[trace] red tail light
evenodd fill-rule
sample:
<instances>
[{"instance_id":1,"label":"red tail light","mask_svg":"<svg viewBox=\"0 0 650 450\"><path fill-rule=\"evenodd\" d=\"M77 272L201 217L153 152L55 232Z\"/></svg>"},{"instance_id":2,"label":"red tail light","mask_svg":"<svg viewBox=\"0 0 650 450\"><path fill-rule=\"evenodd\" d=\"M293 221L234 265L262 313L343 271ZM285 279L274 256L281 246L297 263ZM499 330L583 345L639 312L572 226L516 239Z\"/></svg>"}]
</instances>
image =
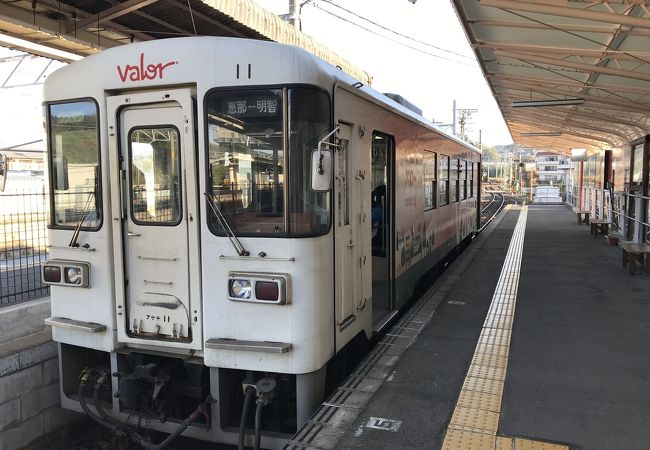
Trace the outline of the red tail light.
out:
<instances>
[{"instance_id":1,"label":"red tail light","mask_svg":"<svg viewBox=\"0 0 650 450\"><path fill-rule=\"evenodd\" d=\"M61 268L58 266L49 266L45 265L43 271L43 281L50 283L61 283Z\"/></svg>"},{"instance_id":2,"label":"red tail light","mask_svg":"<svg viewBox=\"0 0 650 450\"><path fill-rule=\"evenodd\" d=\"M257 281L255 284L255 296L257 300L268 301L277 301L279 297L279 287L277 283L273 282L261 281Z\"/></svg>"}]
</instances>

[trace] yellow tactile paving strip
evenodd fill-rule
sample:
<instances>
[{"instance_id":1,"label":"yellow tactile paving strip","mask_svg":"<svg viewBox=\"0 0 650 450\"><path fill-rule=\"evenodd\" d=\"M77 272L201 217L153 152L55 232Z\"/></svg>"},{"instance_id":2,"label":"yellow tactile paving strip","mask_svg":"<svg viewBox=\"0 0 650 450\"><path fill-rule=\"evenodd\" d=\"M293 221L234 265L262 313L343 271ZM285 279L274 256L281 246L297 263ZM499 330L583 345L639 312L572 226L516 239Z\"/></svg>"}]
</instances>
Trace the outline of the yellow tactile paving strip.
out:
<instances>
[{"instance_id":1,"label":"yellow tactile paving strip","mask_svg":"<svg viewBox=\"0 0 650 450\"><path fill-rule=\"evenodd\" d=\"M525 439L497 436L505 378L508 360L512 325L514 318L528 209L525 205L521 210L508 251L478 343L443 442L442 450L569 450L568 446L560 445Z\"/></svg>"}]
</instances>

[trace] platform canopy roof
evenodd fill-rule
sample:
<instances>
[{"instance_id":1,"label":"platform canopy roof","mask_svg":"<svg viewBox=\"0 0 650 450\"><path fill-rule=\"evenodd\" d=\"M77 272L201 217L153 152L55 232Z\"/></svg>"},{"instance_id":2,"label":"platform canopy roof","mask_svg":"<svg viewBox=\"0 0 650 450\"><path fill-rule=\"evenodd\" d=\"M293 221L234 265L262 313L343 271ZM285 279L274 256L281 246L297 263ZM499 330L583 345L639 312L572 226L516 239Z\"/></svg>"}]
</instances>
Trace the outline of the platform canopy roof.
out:
<instances>
[{"instance_id":1,"label":"platform canopy roof","mask_svg":"<svg viewBox=\"0 0 650 450\"><path fill-rule=\"evenodd\" d=\"M0 45L64 61L71 61L97 52L104 49L133 42L164 38L199 35L204 36L224 36L270 40L299 46L340 68L365 84L369 84L371 79L368 74L270 12L262 8L253 0L19 0L2 2L0 9Z\"/></svg>"},{"instance_id":2,"label":"platform canopy roof","mask_svg":"<svg viewBox=\"0 0 650 450\"><path fill-rule=\"evenodd\" d=\"M452 0L464 28L515 142L522 146L568 153L571 148L585 148L590 152L600 149L624 147L632 140L650 133L650 0L536 0Z\"/></svg>"}]
</instances>

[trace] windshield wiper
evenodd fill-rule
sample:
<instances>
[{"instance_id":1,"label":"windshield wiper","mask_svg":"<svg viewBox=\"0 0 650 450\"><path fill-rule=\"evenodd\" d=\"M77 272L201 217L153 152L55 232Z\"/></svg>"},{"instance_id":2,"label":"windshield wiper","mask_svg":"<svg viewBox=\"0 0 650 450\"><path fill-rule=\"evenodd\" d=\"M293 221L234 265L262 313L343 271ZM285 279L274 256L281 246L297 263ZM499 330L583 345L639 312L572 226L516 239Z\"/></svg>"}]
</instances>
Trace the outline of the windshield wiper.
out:
<instances>
[{"instance_id":1,"label":"windshield wiper","mask_svg":"<svg viewBox=\"0 0 650 450\"><path fill-rule=\"evenodd\" d=\"M239 256L250 256L250 254L243 246L233 231L218 205L216 197L214 194L210 194L206 192L204 194L208 200L208 204L209 204L219 223L226 233L229 239L235 250Z\"/></svg>"},{"instance_id":2,"label":"windshield wiper","mask_svg":"<svg viewBox=\"0 0 650 450\"><path fill-rule=\"evenodd\" d=\"M95 195L94 191L89 193L85 206L82 211L82 215L80 219L74 229L72 237L69 243L69 247L79 247L79 243L77 242L80 231L88 213L90 209L89 207L91 204L91 200Z\"/></svg>"}]
</instances>

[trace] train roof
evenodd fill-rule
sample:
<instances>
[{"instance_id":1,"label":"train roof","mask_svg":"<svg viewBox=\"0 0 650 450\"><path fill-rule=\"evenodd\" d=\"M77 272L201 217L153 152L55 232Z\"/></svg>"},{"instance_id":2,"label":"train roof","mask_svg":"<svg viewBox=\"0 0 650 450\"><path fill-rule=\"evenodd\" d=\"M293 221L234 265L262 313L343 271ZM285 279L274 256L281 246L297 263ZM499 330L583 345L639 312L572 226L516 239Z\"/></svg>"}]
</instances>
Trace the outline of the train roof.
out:
<instances>
[{"instance_id":1,"label":"train roof","mask_svg":"<svg viewBox=\"0 0 650 450\"><path fill-rule=\"evenodd\" d=\"M204 92L215 86L275 85L297 83L331 86L336 83L349 87L375 103L381 105L474 151L481 151L475 147L445 132L416 112L368 86L316 56L299 47L269 41L224 37L184 37L144 42L111 48L73 63L58 70L48 77L44 87L45 101L87 97L102 98L105 91L122 91L126 89L148 89L159 88L162 81L166 85L198 84ZM80 83L80 79L93 80L95 83ZM214 61L214 66L206 65L206 61Z\"/></svg>"}]
</instances>

